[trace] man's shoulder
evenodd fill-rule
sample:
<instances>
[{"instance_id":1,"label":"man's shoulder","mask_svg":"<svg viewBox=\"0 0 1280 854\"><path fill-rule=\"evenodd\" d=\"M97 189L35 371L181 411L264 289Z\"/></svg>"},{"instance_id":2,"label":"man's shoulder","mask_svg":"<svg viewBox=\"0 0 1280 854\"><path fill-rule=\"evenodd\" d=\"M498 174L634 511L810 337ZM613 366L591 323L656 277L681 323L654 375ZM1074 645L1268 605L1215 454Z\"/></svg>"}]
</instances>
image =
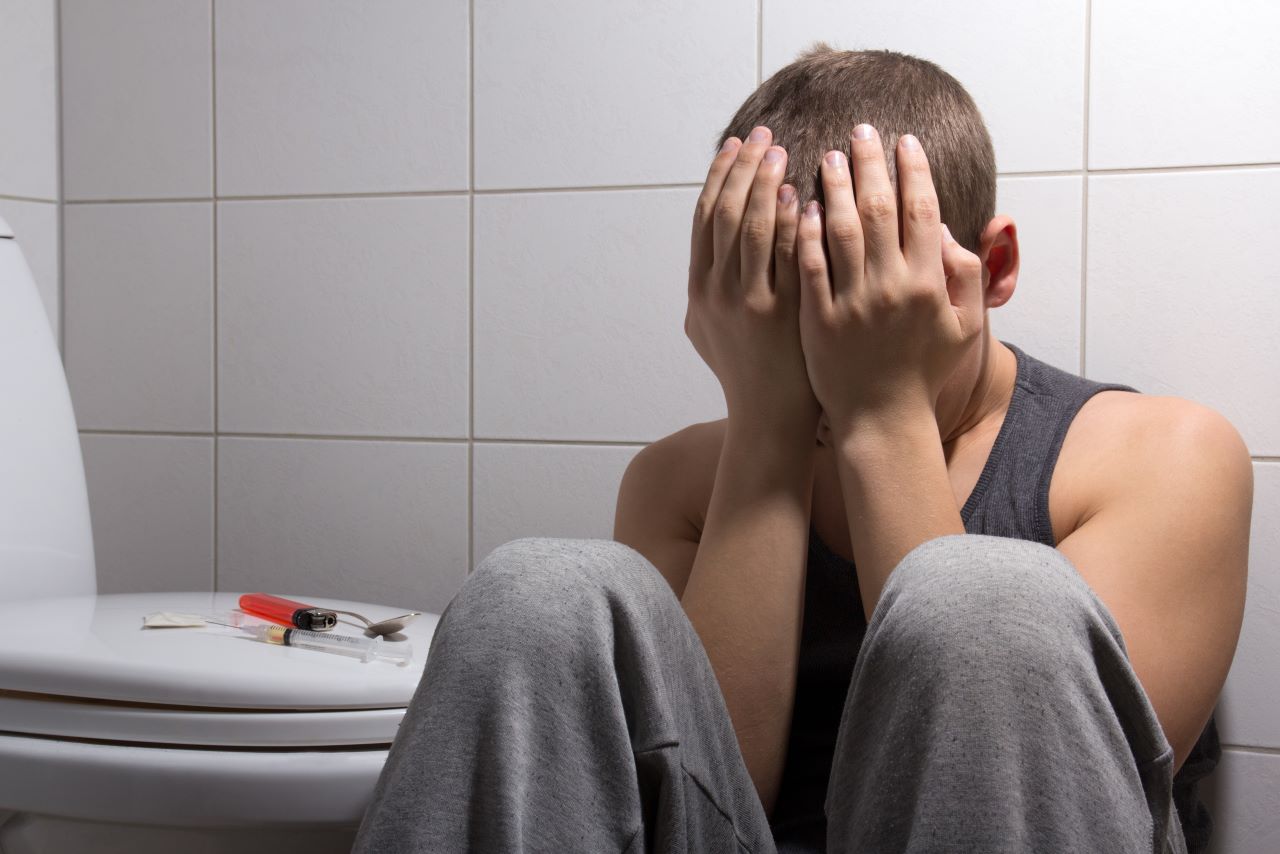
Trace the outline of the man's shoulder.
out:
<instances>
[{"instance_id":1,"label":"man's shoulder","mask_svg":"<svg viewBox=\"0 0 1280 854\"><path fill-rule=\"evenodd\" d=\"M659 471L670 487L670 498L700 533L705 521L705 515L714 483L727 423L727 418L712 421L697 422L653 442L644 449L649 464Z\"/></svg>"},{"instance_id":2,"label":"man's shoulder","mask_svg":"<svg viewBox=\"0 0 1280 854\"><path fill-rule=\"evenodd\" d=\"M1112 500L1123 500L1144 483L1160 481L1168 467L1178 465L1190 455L1237 454L1242 443L1234 427L1221 413L1201 403L1181 397L1153 395L1117 390L1103 390L1086 401L1072 423L1062 454L1078 485L1077 497L1080 503L1079 525Z\"/></svg>"},{"instance_id":3,"label":"man's shoulder","mask_svg":"<svg viewBox=\"0 0 1280 854\"><path fill-rule=\"evenodd\" d=\"M1070 429L1088 440L1088 445L1098 451L1109 455L1132 454L1152 449L1161 450L1163 442L1185 435L1190 430L1200 429L1214 422L1227 423L1223 415L1206 405L1183 397L1155 395L1108 389L1094 394L1084 403Z\"/></svg>"}]
</instances>

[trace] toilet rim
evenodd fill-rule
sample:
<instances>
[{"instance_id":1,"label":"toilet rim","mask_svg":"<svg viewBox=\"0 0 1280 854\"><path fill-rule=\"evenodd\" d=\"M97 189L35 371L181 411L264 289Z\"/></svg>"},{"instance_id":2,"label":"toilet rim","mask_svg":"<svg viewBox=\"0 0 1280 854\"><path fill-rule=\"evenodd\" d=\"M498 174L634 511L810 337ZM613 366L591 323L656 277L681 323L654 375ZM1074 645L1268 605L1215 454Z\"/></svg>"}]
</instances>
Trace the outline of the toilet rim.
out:
<instances>
[{"instance_id":1,"label":"toilet rim","mask_svg":"<svg viewBox=\"0 0 1280 854\"><path fill-rule=\"evenodd\" d=\"M167 610L188 613L224 613L238 606L237 592L218 592L79 595L20 602L0 602L0 690L63 698L80 697L119 701L126 704L240 710L331 712L338 709L365 710L406 707L418 686L439 617L427 612L402 633L414 652L408 665L401 667L382 661L363 663L359 659L298 648L267 645L201 628L143 629L142 615ZM364 603L309 597L311 604L381 616L392 609ZM49 632L50 620L56 620L59 631ZM353 633L352 627L342 626L336 632Z\"/></svg>"},{"instance_id":2,"label":"toilet rim","mask_svg":"<svg viewBox=\"0 0 1280 854\"><path fill-rule=\"evenodd\" d=\"M203 828L304 825L354 826L359 823L389 752L384 746L354 747L344 750L291 751L162 749L124 745L70 742L0 734L0 810L93 821ZM289 795L305 786L305 797Z\"/></svg>"},{"instance_id":3,"label":"toilet rim","mask_svg":"<svg viewBox=\"0 0 1280 854\"><path fill-rule=\"evenodd\" d=\"M9 735L158 747L162 746L259 749L313 749L330 747L389 745L393 740L406 708L274 710L167 706L0 690L0 728Z\"/></svg>"}]
</instances>

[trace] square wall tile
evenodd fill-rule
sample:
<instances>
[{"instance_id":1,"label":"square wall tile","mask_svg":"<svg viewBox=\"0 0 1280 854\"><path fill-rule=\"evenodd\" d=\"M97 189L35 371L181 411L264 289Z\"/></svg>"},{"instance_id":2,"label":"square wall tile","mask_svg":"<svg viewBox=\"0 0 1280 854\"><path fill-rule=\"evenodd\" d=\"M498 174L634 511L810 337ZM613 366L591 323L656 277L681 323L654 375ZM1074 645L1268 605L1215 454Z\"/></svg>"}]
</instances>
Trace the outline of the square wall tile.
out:
<instances>
[{"instance_id":1,"label":"square wall tile","mask_svg":"<svg viewBox=\"0 0 1280 854\"><path fill-rule=\"evenodd\" d=\"M1213 831L1208 854L1273 854L1280 849L1280 813L1275 809L1280 800L1280 757L1272 753L1226 748L1214 773L1201 784L1213 821Z\"/></svg>"},{"instance_id":2,"label":"square wall tile","mask_svg":"<svg viewBox=\"0 0 1280 854\"><path fill-rule=\"evenodd\" d=\"M1049 3L1026 3L1019 0L976 0L948 5L927 0L905 0L895 3L850 3L839 0L815 0L801 4L776 0L763 0L763 80L790 63L814 41L824 41L837 50L887 49L932 61L957 79L971 95L983 116L993 143L999 172L1081 169L1083 146L1086 0L1059 0Z\"/></svg>"},{"instance_id":3,"label":"square wall tile","mask_svg":"<svg viewBox=\"0 0 1280 854\"><path fill-rule=\"evenodd\" d=\"M704 181L720 131L755 87L757 45L755 4L732 0L708 0L694 4L665 0L643 3L566 0L551 5L475 0L475 182L478 189L502 189Z\"/></svg>"},{"instance_id":4,"label":"square wall tile","mask_svg":"<svg viewBox=\"0 0 1280 854\"><path fill-rule=\"evenodd\" d=\"M3 118L3 130L0 134L0 194L50 200L58 200L57 81L56 65L57 51L56 0L5 0L0 6L0 114Z\"/></svg>"},{"instance_id":5,"label":"square wall tile","mask_svg":"<svg viewBox=\"0 0 1280 854\"><path fill-rule=\"evenodd\" d=\"M1244 620L1233 664L1221 696L1217 720L1221 738L1224 743L1265 747L1280 750L1280 719L1275 712L1280 706L1280 660L1276 657L1280 646L1280 523L1280 463L1254 461L1254 495L1249 562L1249 579Z\"/></svg>"},{"instance_id":6,"label":"square wall tile","mask_svg":"<svg viewBox=\"0 0 1280 854\"><path fill-rule=\"evenodd\" d=\"M1280 455L1280 335L1280 291L1275 286L1274 236L1280 232L1280 168L1093 176L1089 177L1086 361L1088 377L1129 384L1148 394L1186 397L1218 410L1238 428L1254 455Z\"/></svg>"},{"instance_id":7,"label":"square wall tile","mask_svg":"<svg viewBox=\"0 0 1280 854\"><path fill-rule=\"evenodd\" d=\"M441 613L466 578L468 541L467 450L465 443L220 438L219 442L218 541L218 589L224 591L265 591L287 596L337 597L375 604Z\"/></svg>"},{"instance_id":8,"label":"square wall tile","mask_svg":"<svg viewBox=\"0 0 1280 854\"><path fill-rule=\"evenodd\" d=\"M466 189L468 184L469 62L468 2L464 0L382 0L376 3L340 0L319 4L306 0L221 0L216 4L217 96L217 182L219 195L307 194Z\"/></svg>"},{"instance_id":9,"label":"square wall tile","mask_svg":"<svg viewBox=\"0 0 1280 854\"><path fill-rule=\"evenodd\" d=\"M61 0L63 163L66 199L135 199L209 197L212 192L212 81L210 0Z\"/></svg>"},{"instance_id":10,"label":"square wall tile","mask_svg":"<svg viewBox=\"0 0 1280 854\"><path fill-rule=\"evenodd\" d=\"M219 429L228 432L251 432L432 437L465 437L468 429L468 200L464 197L219 201L218 242L218 335Z\"/></svg>"},{"instance_id":11,"label":"square wall tile","mask_svg":"<svg viewBox=\"0 0 1280 854\"><path fill-rule=\"evenodd\" d=\"M56 203L22 201L0 198L0 215L11 227L42 298L55 339L59 337L59 290L58 208Z\"/></svg>"},{"instance_id":12,"label":"square wall tile","mask_svg":"<svg viewBox=\"0 0 1280 854\"><path fill-rule=\"evenodd\" d=\"M1280 161L1280 53L1274 45L1280 29L1280 5L1271 0L1223 0L1211 4L1186 0L1130 0L1126 2L1096 2L1092 5L1090 52L1089 168L1096 169L1274 162Z\"/></svg>"},{"instance_id":13,"label":"square wall tile","mask_svg":"<svg viewBox=\"0 0 1280 854\"><path fill-rule=\"evenodd\" d=\"M81 441L90 506L99 593L183 591L208 591L213 589L213 439L197 437L130 436L82 434Z\"/></svg>"},{"instance_id":14,"label":"square wall tile","mask_svg":"<svg viewBox=\"0 0 1280 854\"><path fill-rule=\"evenodd\" d=\"M496 546L521 537L556 537L612 539L618 489L627 465L643 446L627 447L573 445L476 443L474 453L474 556L477 566Z\"/></svg>"},{"instance_id":15,"label":"square wall tile","mask_svg":"<svg viewBox=\"0 0 1280 854\"><path fill-rule=\"evenodd\" d=\"M475 271L475 434L486 438L585 439L649 442L692 423L725 417L724 396L718 381L683 331L687 304L689 229L698 188L476 196Z\"/></svg>"},{"instance_id":16,"label":"square wall tile","mask_svg":"<svg viewBox=\"0 0 1280 854\"><path fill-rule=\"evenodd\" d=\"M68 205L64 213L66 324L65 362L78 424L82 429L105 429L210 432L213 426L213 359L212 202Z\"/></svg>"},{"instance_id":17,"label":"square wall tile","mask_svg":"<svg viewBox=\"0 0 1280 854\"><path fill-rule=\"evenodd\" d=\"M1002 177L997 180L997 213L1012 216L1018 237L1020 259L1018 281L1013 297L1004 305L988 310L988 320L997 338L1011 341L1032 355L1072 374L1080 373L1079 347L1081 291L1081 245L1083 177L1075 176L1054 177Z\"/></svg>"}]
</instances>

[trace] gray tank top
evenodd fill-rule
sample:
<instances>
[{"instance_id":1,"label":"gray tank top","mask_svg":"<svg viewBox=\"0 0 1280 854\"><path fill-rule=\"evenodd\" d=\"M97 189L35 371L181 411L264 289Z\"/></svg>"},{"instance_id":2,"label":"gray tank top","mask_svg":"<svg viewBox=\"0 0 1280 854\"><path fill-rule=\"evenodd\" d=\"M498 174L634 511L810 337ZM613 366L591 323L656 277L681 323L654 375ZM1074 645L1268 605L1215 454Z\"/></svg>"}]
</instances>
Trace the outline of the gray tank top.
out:
<instances>
[{"instance_id":1,"label":"gray tank top","mask_svg":"<svg viewBox=\"0 0 1280 854\"><path fill-rule=\"evenodd\" d=\"M825 852L826 820L823 809L838 729L854 665L866 628L854 565L831 551L810 526L802 632L792 724L780 792L771 822L776 840L790 842L789 851ZM1050 480L1069 425L1083 404L1095 393L1106 390L1139 391L1131 386L1093 381L1069 373L1033 357L1007 341L1002 341L1017 357L1016 381L1009 408L980 476L961 513L966 532L1030 540L1056 547L1048 510ZM1211 816L1197 795L1196 783L1211 772L1221 756L1215 720L1211 716L1193 749L1173 780L1173 794L1190 854L1206 850L1212 826Z\"/></svg>"}]
</instances>

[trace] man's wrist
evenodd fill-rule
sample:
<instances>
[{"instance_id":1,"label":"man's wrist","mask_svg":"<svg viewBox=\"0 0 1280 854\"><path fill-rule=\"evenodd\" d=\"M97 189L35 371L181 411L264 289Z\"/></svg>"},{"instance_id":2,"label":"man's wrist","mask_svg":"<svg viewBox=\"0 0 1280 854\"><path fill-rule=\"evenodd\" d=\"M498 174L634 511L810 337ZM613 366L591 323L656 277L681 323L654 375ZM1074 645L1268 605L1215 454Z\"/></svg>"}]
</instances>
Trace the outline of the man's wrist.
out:
<instances>
[{"instance_id":1,"label":"man's wrist","mask_svg":"<svg viewBox=\"0 0 1280 854\"><path fill-rule=\"evenodd\" d=\"M819 421L819 417L794 417L767 412L731 412L727 419L726 432L747 441L756 441L786 447L803 448L811 451L815 445Z\"/></svg>"},{"instance_id":2,"label":"man's wrist","mask_svg":"<svg viewBox=\"0 0 1280 854\"><path fill-rule=\"evenodd\" d=\"M933 438L941 442L935 414L932 408L927 405L917 405L859 411L831 421L832 435L836 449L842 454L860 452L880 445L897 443L905 440Z\"/></svg>"}]
</instances>

